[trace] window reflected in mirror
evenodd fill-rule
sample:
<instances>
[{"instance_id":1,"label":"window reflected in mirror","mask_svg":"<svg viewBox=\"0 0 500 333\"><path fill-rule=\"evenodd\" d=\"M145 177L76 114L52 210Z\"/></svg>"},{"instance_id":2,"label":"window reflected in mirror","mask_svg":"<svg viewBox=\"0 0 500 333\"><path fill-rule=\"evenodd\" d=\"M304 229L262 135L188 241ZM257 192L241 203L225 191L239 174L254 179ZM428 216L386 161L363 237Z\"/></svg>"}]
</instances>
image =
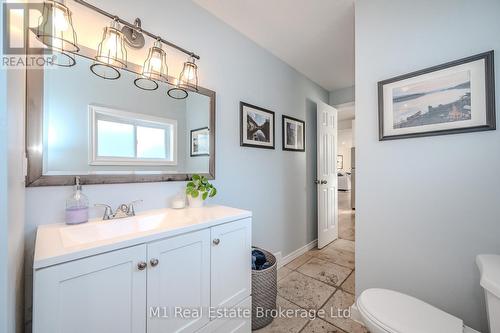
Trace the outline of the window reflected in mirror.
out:
<instances>
[{"instance_id":1,"label":"window reflected in mirror","mask_svg":"<svg viewBox=\"0 0 500 333\"><path fill-rule=\"evenodd\" d=\"M111 81L101 79L91 73L89 68L93 61L83 57L78 57L76 66L68 68L59 67L45 69L43 75L43 175L51 176L57 175L144 174L209 174L210 153L210 123L211 101L210 97L197 92L189 92L188 98L181 100L172 99L167 94L167 84L161 85L159 89L154 91L144 91L134 86L133 82L137 75L123 70L120 79Z\"/></svg>"}]
</instances>

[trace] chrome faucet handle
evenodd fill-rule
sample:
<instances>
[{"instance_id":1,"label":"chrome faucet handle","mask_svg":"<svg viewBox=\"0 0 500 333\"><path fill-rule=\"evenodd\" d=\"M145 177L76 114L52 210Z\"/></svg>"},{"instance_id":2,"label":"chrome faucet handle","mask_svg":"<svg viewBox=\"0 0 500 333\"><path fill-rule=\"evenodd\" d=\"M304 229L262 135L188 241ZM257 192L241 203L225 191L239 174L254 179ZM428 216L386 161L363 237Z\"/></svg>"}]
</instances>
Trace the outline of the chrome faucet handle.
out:
<instances>
[{"instance_id":1,"label":"chrome faucet handle","mask_svg":"<svg viewBox=\"0 0 500 333\"><path fill-rule=\"evenodd\" d=\"M127 212L129 216L135 216L135 212L134 205L138 203L142 203L144 201L141 199L137 200L135 200L131 202L126 205L127 207Z\"/></svg>"},{"instance_id":2,"label":"chrome faucet handle","mask_svg":"<svg viewBox=\"0 0 500 333\"><path fill-rule=\"evenodd\" d=\"M106 204L96 204L93 206L98 207L105 207L104 214L102 219L105 220L109 220L111 219L113 214L112 209L112 207Z\"/></svg>"}]
</instances>

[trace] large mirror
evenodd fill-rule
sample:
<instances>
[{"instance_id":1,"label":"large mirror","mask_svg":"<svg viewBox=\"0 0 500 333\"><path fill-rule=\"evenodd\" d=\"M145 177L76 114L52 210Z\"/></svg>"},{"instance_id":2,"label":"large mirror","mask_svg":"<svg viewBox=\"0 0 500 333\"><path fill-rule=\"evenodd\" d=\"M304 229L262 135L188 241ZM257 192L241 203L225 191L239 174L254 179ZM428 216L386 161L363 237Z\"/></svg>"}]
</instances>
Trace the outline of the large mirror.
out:
<instances>
[{"instance_id":1,"label":"large mirror","mask_svg":"<svg viewBox=\"0 0 500 333\"><path fill-rule=\"evenodd\" d=\"M215 127L215 92L200 87L198 92L190 91L187 99L175 99L168 96L166 84L155 91L141 90L132 83L138 77L134 72L122 70L119 80L105 80L93 74L89 69L93 60L77 55L77 64L71 68L57 67L27 70L27 135L28 169L27 186L73 185L75 176L80 176L82 183L87 184L188 180L192 174L202 174L212 179L215 175Z\"/></svg>"}]
</instances>

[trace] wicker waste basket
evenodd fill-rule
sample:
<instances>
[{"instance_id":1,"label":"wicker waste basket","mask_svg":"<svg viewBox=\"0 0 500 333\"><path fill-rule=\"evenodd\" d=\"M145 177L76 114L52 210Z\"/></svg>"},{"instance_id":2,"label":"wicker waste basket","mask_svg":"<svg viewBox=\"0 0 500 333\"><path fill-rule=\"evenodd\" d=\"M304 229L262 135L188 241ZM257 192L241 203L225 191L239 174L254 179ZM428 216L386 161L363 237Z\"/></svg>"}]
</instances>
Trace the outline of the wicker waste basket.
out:
<instances>
[{"instance_id":1,"label":"wicker waste basket","mask_svg":"<svg viewBox=\"0 0 500 333\"><path fill-rule=\"evenodd\" d=\"M277 287L277 265L275 256L269 252L259 248L254 247L253 249L259 250L263 252L267 260L271 266L262 270L252 270L252 330L256 330L265 327L273 321L273 317L268 313L265 315L266 310L272 310L276 309ZM261 311L257 311L258 308ZM257 314L261 314L258 317Z\"/></svg>"}]
</instances>

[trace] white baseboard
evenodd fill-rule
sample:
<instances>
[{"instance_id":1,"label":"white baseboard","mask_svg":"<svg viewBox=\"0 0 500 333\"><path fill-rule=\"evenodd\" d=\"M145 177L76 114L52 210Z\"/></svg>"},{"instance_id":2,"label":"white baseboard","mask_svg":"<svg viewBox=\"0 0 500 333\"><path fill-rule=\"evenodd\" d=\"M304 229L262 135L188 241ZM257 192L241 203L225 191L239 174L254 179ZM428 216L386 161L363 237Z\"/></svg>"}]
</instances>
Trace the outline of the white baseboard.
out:
<instances>
[{"instance_id":1,"label":"white baseboard","mask_svg":"<svg viewBox=\"0 0 500 333\"><path fill-rule=\"evenodd\" d=\"M278 263L278 268L283 266L287 264L305 253L312 249L317 247L317 240L313 241L283 257L281 252L274 253Z\"/></svg>"}]
</instances>

